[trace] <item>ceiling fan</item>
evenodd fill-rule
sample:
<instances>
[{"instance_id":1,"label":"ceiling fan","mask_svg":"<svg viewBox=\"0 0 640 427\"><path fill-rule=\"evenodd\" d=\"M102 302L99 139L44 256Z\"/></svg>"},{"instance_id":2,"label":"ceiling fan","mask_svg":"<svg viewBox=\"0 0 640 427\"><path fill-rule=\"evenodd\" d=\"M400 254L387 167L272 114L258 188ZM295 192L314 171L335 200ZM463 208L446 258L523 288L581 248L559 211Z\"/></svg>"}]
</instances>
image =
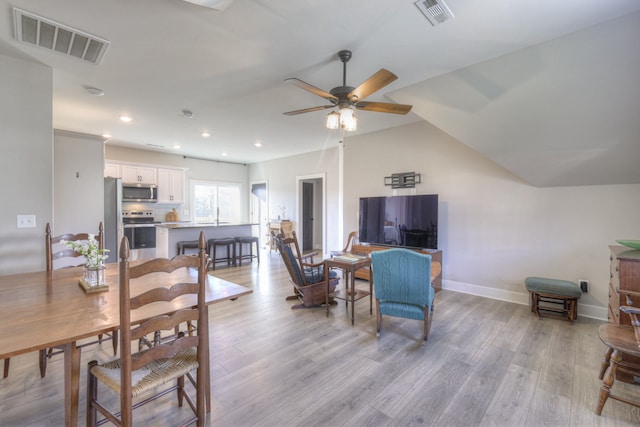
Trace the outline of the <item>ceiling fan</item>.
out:
<instances>
[{"instance_id":1,"label":"ceiling fan","mask_svg":"<svg viewBox=\"0 0 640 427\"><path fill-rule=\"evenodd\" d=\"M398 76L385 69L381 69L355 88L346 85L346 68L347 62L352 58L352 52L348 50L342 50L337 54L343 65L343 85L335 87L328 92L318 88L297 78L288 78L284 82L292 83L299 87L323 98L331 102L331 104L286 112L282 114L291 116L336 107L341 111L340 117L344 109L352 111L350 107L355 107L355 109L378 112L398 114L407 114L413 106L409 105L380 102L372 102L364 101L365 98L396 80Z\"/></svg>"}]
</instances>

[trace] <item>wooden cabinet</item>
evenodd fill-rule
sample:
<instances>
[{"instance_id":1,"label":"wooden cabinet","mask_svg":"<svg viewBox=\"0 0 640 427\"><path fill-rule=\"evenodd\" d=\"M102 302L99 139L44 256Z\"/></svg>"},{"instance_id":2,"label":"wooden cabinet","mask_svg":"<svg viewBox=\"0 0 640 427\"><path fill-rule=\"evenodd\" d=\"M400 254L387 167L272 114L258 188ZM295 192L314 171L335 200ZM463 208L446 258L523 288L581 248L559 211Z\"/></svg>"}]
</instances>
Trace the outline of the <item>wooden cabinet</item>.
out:
<instances>
[{"instance_id":1,"label":"wooden cabinet","mask_svg":"<svg viewBox=\"0 0 640 427\"><path fill-rule=\"evenodd\" d=\"M168 169L158 168L157 173L158 203L180 204L184 202L184 190L185 174L184 170L174 169Z\"/></svg>"},{"instance_id":2,"label":"wooden cabinet","mask_svg":"<svg viewBox=\"0 0 640 427\"><path fill-rule=\"evenodd\" d=\"M105 163L104 173L104 177L121 178L121 165L116 163Z\"/></svg>"},{"instance_id":3,"label":"wooden cabinet","mask_svg":"<svg viewBox=\"0 0 640 427\"><path fill-rule=\"evenodd\" d=\"M622 246L610 246L611 253L610 260L609 308L609 322L617 324L631 325L630 316L619 312L619 305L627 305L626 297L618 292L617 289L640 292L640 251L636 251ZM632 298L634 306L640 306L640 298Z\"/></svg>"},{"instance_id":4,"label":"wooden cabinet","mask_svg":"<svg viewBox=\"0 0 640 427\"><path fill-rule=\"evenodd\" d=\"M394 246L380 246L364 244L354 244L352 247L351 252L355 254L369 256L371 252L390 249ZM436 261L442 264L442 251L433 249L414 249L418 252L428 254L432 256L432 261ZM369 268L363 268L356 271L355 277L366 280L370 280L370 272ZM433 280L433 286L436 293L442 289L442 272Z\"/></svg>"},{"instance_id":5,"label":"wooden cabinet","mask_svg":"<svg viewBox=\"0 0 640 427\"><path fill-rule=\"evenodd\" d=\"M124 183L157 184L157 169L152 167L139 166L135 165L127 165L121 164L121 176L123 184Z\"/></svg>"},{"instance_id":6,"label":"wooden cabinet","mask_svg":"<svg viewBox=\"0 0 640 427\"><path fill-rule=\"evenodd\" d=\"M626 325L631 325L630 317L624 313L620 313L619 308L622 305L629 305L625 295L617 291L629 291L640 292L640 251L636 251L622 246L610 246L611 253L610 260L610 271L608 319L610 323ZM624 364L620 364L616 372L616 379L625 382L634 383L634 378L633 374L625 369ZM622 360L626 362L640 363L640 359L632 357L623 353ZM640 308L640 298L636 297L632 297L632 305Z\"/></svg>"}]
</instances>

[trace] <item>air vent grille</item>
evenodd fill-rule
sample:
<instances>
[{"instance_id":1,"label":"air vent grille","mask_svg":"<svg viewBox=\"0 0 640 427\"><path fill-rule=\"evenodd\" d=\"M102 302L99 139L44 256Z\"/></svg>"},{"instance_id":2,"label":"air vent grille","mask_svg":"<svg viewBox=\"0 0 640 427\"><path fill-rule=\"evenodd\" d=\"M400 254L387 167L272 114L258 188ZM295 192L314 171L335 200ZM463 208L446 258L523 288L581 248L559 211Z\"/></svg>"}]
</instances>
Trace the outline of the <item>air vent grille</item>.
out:
<instances>
[{"instance_id":1,"label":"air vent grille","mask_svg":"<svg viewBox=\"0 0 640 427\"><path fill-rule=\"evenodd\" d=\"M100 38L19 9L14 8L15 36L17 40L70 56L96 64L100 63L109 45L108 41Z\"/></svg>"},{"instance_id":2,"label":"air vent grille","mask_svg":"<svg viewBox=\"0 0 640 427\"><path fill-rule=\"evenodd\" d=\"M433 26L435 26L455 17L449 8L442 0L419 0L414 3L423 14L429 21Z\"/></svg>"}]
</instances>

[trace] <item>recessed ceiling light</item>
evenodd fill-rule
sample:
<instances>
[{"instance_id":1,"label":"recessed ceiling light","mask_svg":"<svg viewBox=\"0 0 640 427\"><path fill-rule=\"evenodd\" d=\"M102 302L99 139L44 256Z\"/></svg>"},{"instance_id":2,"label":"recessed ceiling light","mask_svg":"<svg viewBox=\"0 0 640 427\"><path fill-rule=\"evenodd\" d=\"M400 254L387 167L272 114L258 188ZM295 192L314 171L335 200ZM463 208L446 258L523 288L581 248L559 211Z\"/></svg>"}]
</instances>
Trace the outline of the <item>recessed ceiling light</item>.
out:
<instances>
[{"instance_id":1,"label":"recessed ceiling light","mask_svg":"<svg viewBox=\"0 0 640 427\"><path fill-rule=\"evenodd\" d=\"M262 143L258 141L258 142L255 143L254 146L260 148L258 147L262 147Z\"/></svg>"},{"instance_id":2,"label":"recessed ceiling light","mask_svg":"<svg viewBox=\"0 0 640 427\"><path fill-rule=\"evenodd\" d=\"M202 137L208 138L210 135L210 133L205 131L201 133Z\"/></svg>"},{"instance_id":3,"label":"recessed ceiling light","mask_svg":"<svg viewBox=\"0 0 640 427\"><path fill-rule=\"evenodd\" d=\"M120 116L120 119L122 122L129 123L133 120L131 117L127 116Z\"/></svg>"},{"instance_id":4,"label":"recessed ceiling light","mask_svg":"<svg viewBox=\"0 0 640 427\"><path fill-rule=\"evenodd\" d=\"M182 147L178 144L174 144L173 147L174 149L178 149Z\"/></svg>"},{"instance_id":5,"label":"recessed ceiling light","mask_svg":"<svg viewBox=\"0 0 640 427\"><path fill-rule=\"evenodd\" d=\"M90 86L84 86L84 89L90 94L96 96L103 96L105 92L98 88Z\"/></svg>"},{"instance_id":6,"label":"recessed ceiling light","mask_svg":"<svg viewBox=\"0 0 640 427\"><path fill-rule=\"evenodd\" d=\"M227 154L228 153L224 152L223 151L222 156L227 156Z\"/></svg>"}]
</instances>

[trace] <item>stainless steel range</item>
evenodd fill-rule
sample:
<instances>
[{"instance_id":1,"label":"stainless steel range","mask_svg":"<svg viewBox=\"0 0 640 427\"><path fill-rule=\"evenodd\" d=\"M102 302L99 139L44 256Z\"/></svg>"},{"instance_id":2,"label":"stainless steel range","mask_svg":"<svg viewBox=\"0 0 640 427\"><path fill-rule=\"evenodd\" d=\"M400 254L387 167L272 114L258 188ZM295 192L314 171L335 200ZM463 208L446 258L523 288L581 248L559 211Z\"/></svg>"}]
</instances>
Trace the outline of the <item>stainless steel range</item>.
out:
<instances>
[{"instance_id":1,"label":"stainless steel range","mask_svg":"<svg viewBox=\"0 0 640 427\"><path fill-rule=\"evenodd\" d=\"M138 211L122 211L122 219L124 231L124 235L128 238L130 247L130 260L155 258L156 254L156 236L155 223L152 210L142 210Z\"/></svg>"}]
</instances>

